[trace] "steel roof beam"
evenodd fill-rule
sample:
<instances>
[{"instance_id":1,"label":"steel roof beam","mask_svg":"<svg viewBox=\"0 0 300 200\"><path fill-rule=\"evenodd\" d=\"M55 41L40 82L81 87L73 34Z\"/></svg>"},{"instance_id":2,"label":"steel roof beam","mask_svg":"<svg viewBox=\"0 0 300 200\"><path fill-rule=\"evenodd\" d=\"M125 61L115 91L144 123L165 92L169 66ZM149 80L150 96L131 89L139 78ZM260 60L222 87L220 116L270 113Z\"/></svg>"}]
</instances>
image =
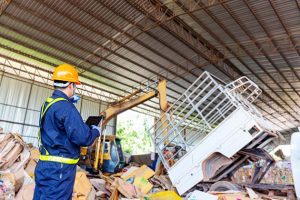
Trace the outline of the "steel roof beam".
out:
<instances>
[{"instance_id":1,"label":"steel roof beam","mask_svg":"<svg viewBox=\"0 0 300 200\"><path fill-rule=\"evenodd\" d=\"M194 31L190 29L187 30L186 25L184 27L179 25L183 23L180 20L176 19L178 21L176 25L175 22L170 25L166 27L165 26L167 25L163 24L161 26L166 28L167 29L171 32L173 31L174 35L179 39L189 43L191 48L196 51L203 55L203 57L209 60L217 59L217 63L213 63L219 70L220 68L218 60L221 57L222 60L227 59L221 56L224 56L220 53L209 44L206 44L207 41L203 41L201 37L197 37L200 36L192 32ZM229 61L223 61L228 63L228 66L225 62L221 67L226 70L221 70L224 74L228 76L232 79L236 78L235 77L244 75L242 72ZM146 10L142 10L142 12L145 12L145 15L149 15ZM135 0L128 0L134 5ZM270 95L266 94L270 99L272 99L276 102ZM152 16L148 16L151 17L155 21L156 19ZM280 105L278 104L278 106L282 106ZM296 120L296 116L294 119ZM136 8L139 9L141 8ZM194 46L197 45L196 47Z\"/></svg>"},{"instance_id":2,"label":"steel roof beam","mask_svg":"<svg viewBox=\"0 0 300 200\"><path fill-rule=\"evenodd\" d=\"M201 26L220 43L237 58L252 74L256 74L245 62L240 59L238 55L234 54L236 53L230 50L226 45L218 36L208 29L208 27L203 24L199 19L194 16L195 15L190 14L190 17L194 20ZM234 35L232 35L220 21L215 17L213 13L206 9L203 10L219 25L226 34L230 36L233 41L237 42L237 40ZM185 6L176 1L176 3L180 4L180 6L183 10ZM258 78L263 84L264 82L259 76ZM244 46L241 46L241 49L245 50ZM275 101L275 99L271 99L274 101ZM267 94L265 91L264 94ZM200 5L201 7L201 3L199 3ZM274 90L273 92L275 92ZM268 98L270 98L269 96Z\"/></svg>"},{"instance_id":3,"label":"steel roof beam","mask_svg":"<svg viewBox=\"0 0 300 200\"><path fill-rule=\"evenodd\" d=\"M0 0L0 16L3 14L11 2L13 0Z\"/></svg>"},{"instance_id":4,"label":"steel roof beam","mask_svg":"<svg viewBox=\"0 0 300 200\"><path fill-rule=\"evenodd\" d=\"M53 48L58 49L61 51L65 51L59 47L54 46L45 41L42 41L38 39L24 33L20 32L20 31L10 27L10 29L11 29L19 34L25 35L25 36L33 38L35 40L45 44ZM148 77L136 72L136 71L126 68L120 65L119 64L107 59L104 60L125 70L129 71L132 73L136 74L141 77L146 78L144 79L150 80L149 77ZM101 68L105 69L105 70L118 75L122 77L135 82L139 84L142 84L129 77L127 77L121 74L111 70L107 69L106 67L100 66ZM8 16L17 21L21 21L24 24L31 27L31 28L35 28L24 21L12 16L8 14L5 14ZM61 57L52 54L51 56L58 58L61 60L67 60L66 58ZM101 74L97 74L97 75L102 76L110 80L117 82L115 79L112 79ZM169 88L169 90L179 94L181 94L177 91L171 88ZM120 57L130 62L132 61L123 56ZM49 54L49 52L45 52L44 50L40 49L38 50L45 53L45 54ZM72 61L68 60L69 63L72 64L77 64ZM67 54L77 57L78 57L78 55L74 55L70 53ZM42 32L45 34L48 34L49 36L53 36L49 33ZM38 47L32 47L32 46L29 48L35 49ZM175 82L170 79L166 79L171 82ZM58 37L55 38L64 41ZM24 45L23 43L24 46L28 46L29 44ZM38 30L37 26L36 28L35 26L36 30ZM154 73L154 72L152 69L151 71ZM137 63L135 62L135 64L139 64ZM158 75L159 77L159 74L155 74ZM111 88L111 85L107 85L110 86ZM148 71L150 70L149 68Z\"/></svg>"},{"instance_id":5,"label":"steel roof beam","mask_svg":"<svg viewBox=\"0 0 300 200\"><path fill-rule=\"evenodd\" d=\"M205 25L196 17L192 14L188 14L193 20L207 32L215 39L221 44L229 51L231 52L231 51L221 39L212 31ZM229 32L227 31L223 25L209 10L205 9L203 10L223 29L225 33L229 35L234 41L236 41L235 37ZM247 69L253 73L255 72L245 63L233 52L232 53ZM175 1L175 2L179 7L185 11L187 10L183 4L178 1ZM266 112L270 115L272 115L273 114L264 109L260 105L260 109L264 110ZM202 3L199 2L200 6L202 6Z\"/></svg>"},{"instance_id":6,"label":"steel roof beam","mask_svg":"<svg viewBox=\"0 0 300 200\"><path fill-rule=\"evenodd\" d=\"M41 70L48 73L50 76L51 72L36 66L25 62L23 61L18 60L14 58L12 58L8 56L0 54L0 58L1 57L11 60L15 62L17 62L21 64L30 66L39 70ZM116 95L114 96L122 98L123 96L122 97L119 93L115 93L93 85L83 82L84 85L87 86L98 89L99 90L107 92L105 93ZM21 55L28 56L26 53L18 51L8 47L4 46L0 44L0 47L3 48L7 49L13 52L17 53ZM144 104L145 106L156 110L158 108L145 104ZM90 79L89 77L85 77L83 74L82 77L92 80L99 83L99 81L97 80ZM119 99L116 99L111 96L105 96L108 98L112 98L114 101ZM36 59L35 57L36 56L30 56L31 59ZM43 60L39 59L37 59L40 62L43 62ZM55 64L51 64L51 66L56 66ZM50 64L48 63L46 62L46 64ZM109 103L112 103L110 102L106 101ZM101 81L100 83L102 84ZM103 94L98 94L101 95ZM28 73L30 73L29 71Z\"/></svg>"},{"instance_id":7,"label":"steel roof beam","mask_svg":"<svg viewBox=\"0 0 300 200\"><path fill-rule=\"evenodd\" d=\"M200 65L184 55L173 47L165 42L161 39L156 36L150 32L144 31L142 26L138 24L136 24L135 27L137 28L145 34L158 41L166 47L182 57L186 60L191 64L199 68L200 69L204 66L208 65L210 63L206 62L205 63ZM107 2L101 2L101 5L108 9L112 12L117 15L124 20L125 20L131 23L129 24L134 24L134 21L133 21L126 16L121 13L117 13ZM143 43L137 38L133 37L129 34L125 32L124 34L129 36L133 40L138 43ZM115 26L113 26L113 28L121 32L122 31ZM156 51L156 52L159 56L163 56L161 53ZM97 19L101 20L101 18L97 17ZM147 48L149 47L147 44ZM100 1L96 1L99 2L100 4ZM188 73L188 68L187 71ZM196 76L197 78L197 75Z\"/></svg>"},{"instance_id":8,"label":"steel roof beam","mask_svg":"<svg viewBox=\"0 0 300 200\"><path fill-rule=\"evenodd\" d=\"M176 63L171 59L161 54L156 50L150 46L145 43L141 41L136 38L135 37L133 41L134 41L145 48L146 48L153 52L157 55L172 63L175 67L179 67L177 68L183 70L187 73L191 73L195 78L199 76L185 67L178 63ZM71 3L73 2L71 1L68 2L77 7L79 10L83 11L87 14L100 21L110 27L111 27L119 32L122 32L122 30L114 25L105 21L105 20L94 14L89 12L83 8L79 7L78 4ZM123 33L127 36L127 37L132 38L133 36L126 32ZM160 64L154 61L151 62L155 62L154 64L161 67L163 69L165 68ZM129 50L132 51L136 54L140 56L142 55L138 52L131 49ZM128 50L130 49L125 46L122 47ZM112 39L107 36L104 37L111 39L109 40L113 40ZM118 45L122 46L122 43L118 43ZM118 16L120 16L120 14L114 13ZM187 81L187 80L182 78L183 80ZM169 69L168 72L171 72ZM176 69L175 71L177 71Z\"/></svg>"},{"instance_id":9,"label":"steel roof beam","mask_svg":"<svg viewBox=\"0 0 300 200\"><path fill-rule=\"evenodd\" d=\"M255 18L264 31L271 40L272 44L276 47L277 51L284 60L288 65L289 69L293 71L294 72L290 62L288 61L284 55L280 50L280 48L271 37L269 33L263 25L259 18L256 16L253 10L247 1L243 0L252 14ZM261 50L265 56L275 69L284 79L298 96L299 97L300 97L299 94L293 87L289 82L289 80L284 76L279 68L272 60L268 55L262 48ZM291 99L294 103L296 105L300 108L298 103L287 93L286 93ZM299 76L296 74L295 74L297 77L300 82ZM279 87L284 90L281 86L282 85L278 84ZM275 83L277 83L277 82L274 78ZM268 71L267 74L269 75Z\"/></svg>"},{"instance_id":10,"label":"steel roof beam","mask_svg":"<svg viewBox=\"0 0 300 200\"><path fill-rule=\"evenodd\" d=\"M101 55L104 54L103 51L99 51L87 52L94 56L101 58L95 63L99 63L104 59L111 55L115 54L119 56L122 56L116 52L116 51L122 47L129 51L130 51L148 61L149 62L151 62L156 65L161 67L163 69L168 73L171 74L176 77L177 76L189 83L193 83L189 81L191 80L185 79L187 78L182 77L169 69L161 65L155 61L148 58L137 51L130 48L126 46L121 42L122 40L119 41L114 38L110 38L110 37L92 27L88 27L84 24L83 23L78 21L79 18L75 21L71 16L67 15L56 9L54 10L54 5L49 5L45 2L39 2L44 5L48 5L49 9L51 9L56 12L74 22L79 24L89 30L108 39L108 40L113 41L114 45L118 46L117 47L117 48L113 50L111 48L103 47L101 44L100 49L104 48L105 51L109 51L109 53L105 55ZM146 70L147 68L136 62L130 61L134 64ZM185 86L172 82L175 84L183 88L184 90ZM101 22L111 27L111 24L109 24L104 21ZM150 73L157 74L157 72L147 69L152 72ZM163 76L160 72L160 76L168 80L168 78ZM128 58L123 57L121 58L126 59L130 60ZM85 69L89 71L89 67ZM92 16L94 16L89 13L86 13ZM179 68L183 69L183 66ZM88 59L83 59L86 60Z\"/></svg>"},{"instance_id":11,"label":"steel roof beam","mask_svg":"<svg viewBox=\"0 0 300 200\"><path fill-rule=\"evenodd\" d=\"M259 50L260 48L260 46L246 30L246 28L242 24L238 18L238 17L233 14L230 10L226 4L224 4L223 7L231 16L236 23L240 26L242 31L252 40ZM274 83L276 83L276 79L275 81L274 78L269 75L269 74L261 65L251 54L244 46L241 46L241 47L251 58L263 71L263 72L269 76ZM294 115L286 108L277 103L279 107L281 107L289 113L290 113L290 116L296 121L298 121L299 116L297 114L296 116ZM290 105L285 103L286 106L288 107L296 113L297 111L294 110ZM276 100L272 97L269 95L268 95L270 99L276 103ZM277 97L284 102L284 101L281 97L277 95ZM255 72L253 72L251 73L255 74ZM264 83L264 81L262 81L260 82ZM270 87L271 91L273 90ZM280 84L279 87L281 87ZM273 93L276 94L276 92ZM268 101L268 99L265 100ZM265 52L264 53L265 55Z\"/></svg>"},{"instance_id":12,"label":"steel roof beam","mask_svg":"<svg viewBox=\"0 0 300 200\"><path fill-rule=\"evenodd\" d=\"M127 58L126 57L116 53L114 53L123 59L127 60L127 61L132 63L135 65L156 75L161 76L170 82L182 88L184 90L186 86L179 84L175 82L171 79L167 77L162 75L162 74L150 69L145 67L138 63ZM84 27L97 34L107 38L108 39L112 39L100 32L94 28L88 27L80 22L76 21L69 16L67 16L63 14L59 11L54 10L51 8L54 12L56 12L74 22L79 24ZM127 47L123 47L130 51L155 64L156 62L147 58L136 51ZM99 55L99 53L98 52L96 56L96 53L95 56L100 58L100 60L96 62L99 63L99 61L105 60L107 59L108 62L112 62L106 58L109 57L107 56ZM64 39L57 36L52 36L54 35L49 32L44 30L43 33L60 40L64 41ZM176 77L177 75L176 73L162 66L160 67L166 70L166 71ZM32 24L27 24L29 23L25 21L14 17L14 20L18 20L21 21L28 26L34 27ZM74 46L88 53L87 50L83 49L83 47L76 44L71 44ZM36 15L37 15L34 11L30 11L31 14ZM184 80L190 83L192 83L190 81L184 78L181 78ZM96 63L87 62L94 66L95 64ZM34 28L39 31L41 31L42 30L38 30L38 26ZM105 48L106 52L111 50ZM50 23L49 21L50 19L45 20ZM21 7L20 3L18 6ZM26 11L29 12L28 8ZM62 27L55 25L60 28ZM74 31L71 33L74 34ZM9 15L12 17L14 16ZM57 48L59 47L54 47ZM126 70L128 69L127 67Z\"/></svg>"},{"instance_id":13,"label":"steel roof beam","mask_svg":"<svg viewBox=\"0 0 300 200\"><path fill-rule=\"evenodd\" d=\"M291 36L293 35L288 31L288 30L282 20L274 5L274 2L271 0L269 0L269 2L280 23L284 29L286 33L288 36L287 38L290 40L293 45L295 51L297 52L298 56L300 56L300 52L299 49L296 48L297 44L296 43ZM290 68L294 74L297 78L300 83L300 77L295 70L294 67L291 67ZM290 66L292 66L291 65L287 59L285 57L285 59L289 65ZM299 10L300 12L300 9Z\"/></svg>"}]
</instances>

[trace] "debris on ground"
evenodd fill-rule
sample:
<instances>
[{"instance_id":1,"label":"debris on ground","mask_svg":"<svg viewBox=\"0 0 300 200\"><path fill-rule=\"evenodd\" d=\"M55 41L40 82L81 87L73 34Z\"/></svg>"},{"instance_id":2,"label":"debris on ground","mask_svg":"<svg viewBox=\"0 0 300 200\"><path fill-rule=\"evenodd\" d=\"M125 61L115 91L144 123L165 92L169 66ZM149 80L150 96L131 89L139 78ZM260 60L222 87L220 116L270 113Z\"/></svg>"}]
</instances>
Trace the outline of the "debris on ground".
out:
<instances>
[{"instance_id":1,"label":"debris on ground","mask_svg":"<svg viewBox=\"0 0 300 200\"><path fill-rule=\"evenodd\" d=\"M153 165L150 161L148 155L143 155L142 159L137 155L128 163L122 168L120 172L112 174L91 174L78 166L77 170L72 200L125 200L131 199L140 200L231 200L266 199L293 199L276 195L275 191L259 191L254 188L243 186L239 191L211 191L207 192L201 191L196 188L191 189L187 193L180 197L165 171L161 166L157 165L156 169L153 169ZM0 133L0 199L11 200L9 199L25 200L29 200L33 198L35 184L34 183L34 171L39 159L39 150L30 144L26 144L20 135L15 133ZM264 183L293 184L289 161L278 161L268 172L262 182ZM236 184L241 183L249 183L252 179L254 172L254 164L245 166L236 171L232 179L232 183Z\"/></svg>"},{"instance_id":2,"label":"debris on ground","mask_svg":"<svg viewBox=\"0 0 300 200\"><path fill-rule=\"evenodd\" d=\"M282 161L278 161L272 166L270 168L261 181L261 183L270 184L272 184L293 185L293 179L291 167L291 162L286 160ZM250 183L254 175L255 171L255 164L251 164L242 167L235 172L233 176L233 181L236 183Z\"/></svg>"},{"instance_id":3,"label":"debris on ground","mask_svg":"<svg viewBox=\"0 0 300 200\"><path fill-rule=\"evenodd\" d=\"M31 150L27 144L25 143L20 135L16 133L3 133L3 131L0 135L0 199L10 200L11 199L32 199L33 194L32 189L33 180L28 174L26 169L31 155ZM30 163L30 168L34 167L34 165ZM30 169L30 171L34 171L34 169ZM31 188L28 186L31 185Z\"/></svg>"}]
</instances>

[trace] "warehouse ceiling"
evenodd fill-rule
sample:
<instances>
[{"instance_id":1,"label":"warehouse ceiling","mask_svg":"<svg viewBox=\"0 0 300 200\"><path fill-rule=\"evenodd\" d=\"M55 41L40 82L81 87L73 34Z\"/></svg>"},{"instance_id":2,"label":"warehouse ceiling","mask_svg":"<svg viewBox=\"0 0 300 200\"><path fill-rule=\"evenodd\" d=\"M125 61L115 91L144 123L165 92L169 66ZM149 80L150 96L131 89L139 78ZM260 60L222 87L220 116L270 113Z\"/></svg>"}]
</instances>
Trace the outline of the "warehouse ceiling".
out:
<instances>
[{"instance_id":1,"label":"warehouse ceiling","mask_svg":"<svg viewBox=\"0 0 300 200\"><path fill-rule=\"evenodd\" d=\"M263 93L256 103L263 115L274 123L282 132L289 133L299 126L300 108L299 102L300 86L300 56L300 2L296 0L113 0L8 0L0 0L0 54L3 71L11 63L19 64L25 72L29 67L50 72L56 65L66 62L77 66L84 81L90 87L95 86L105 97L114 99L127 94L135 88L150 85L159 78L165 78L168 82L168 100L173 103L191 83L205 70L212 73L225 81L230 81L242 76L247 76L261 87ZM157 99L144 103L140 108L150 111L157 108Z\"/></svg>"}]
</instances>

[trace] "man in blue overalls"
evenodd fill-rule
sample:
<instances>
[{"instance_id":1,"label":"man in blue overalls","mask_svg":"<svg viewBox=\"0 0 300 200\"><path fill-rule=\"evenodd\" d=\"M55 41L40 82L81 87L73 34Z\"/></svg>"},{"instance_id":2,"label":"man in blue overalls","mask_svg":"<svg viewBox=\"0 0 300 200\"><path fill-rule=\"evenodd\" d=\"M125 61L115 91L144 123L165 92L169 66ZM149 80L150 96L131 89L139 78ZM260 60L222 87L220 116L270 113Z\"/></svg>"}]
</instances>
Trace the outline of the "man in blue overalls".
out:
<instances>
[{"instance_id":1,"label":"man in blue overalls","mask_svg":"<svg viewBox=\"0 0 300 200\"><path fill-rule=\"evenodd\" d=\"M34 193L34 200L71 200L76 173L76 165L79 159L81 146L88 146L92 144L96 138L100 136L102 130L97 126L88 127L84 122L78 111L71 100L75 93L76 85L80 83L78 77L78 73L74 67L68 64L64 64L57 67L53 73L54 86L55 90L52 96L46 100L41 109L39 140L41 143L40 149L41 153L40 159L35 170L35 179L36 185Z\"/></svg>"}]
</instances>

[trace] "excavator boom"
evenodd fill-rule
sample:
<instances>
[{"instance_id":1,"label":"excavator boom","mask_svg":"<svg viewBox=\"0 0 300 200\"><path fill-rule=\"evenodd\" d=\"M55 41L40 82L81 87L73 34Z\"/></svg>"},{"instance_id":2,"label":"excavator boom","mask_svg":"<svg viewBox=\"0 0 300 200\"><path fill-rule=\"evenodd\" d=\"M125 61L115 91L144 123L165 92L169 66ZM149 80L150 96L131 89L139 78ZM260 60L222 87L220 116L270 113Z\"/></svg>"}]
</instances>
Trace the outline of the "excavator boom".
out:
<instances>
[{"instance_id":1,"label":"excavator boom","mask_svg":"<svg viewBox=\"0 0 300 200\"><path fill-rule=\"evenodd\" d=\"M101 112L100 115L104 116L104 120L102 123L102 127L103 127L113 118L119 114L123 112L141 104L157 96L159 97L159 102L160 108L163 112L161 113L163 113L167 110L169 106L167 101L166 88L166 80L160 80L158 84L158 88L157 90L153 90L139 96L136 95L143 91L142 90L138 90L130 94L119 101L114 103L108 107L105 111ZM100 155L101 147L100 142L101 144L101 139L98 139L97 141L95 153L95 158L93 166L93 171L98 171L99 157L104 155ZM102 165L103 160L102 156L100 160L100 161ZM165 123L163 127L166 127ZM138 97L133 97L136 96Z\"/></svg>"},{"instance_id":2,"label":"excavator boom","mask_svg":"<svg viewBox=\"0 0 300 200\"><path fill-rule=\"evenodd\" d=\"M104 126L114 117L123 112L132 108L149 100L157 96L157 91L151 91L143 95L137 97L133 99L130 99L126 101L120 101L119 103L112 105L107 109L103 112L100 114L105 116L105 120L103 122L103 126Z\"/></svg>"}]
</instances>

